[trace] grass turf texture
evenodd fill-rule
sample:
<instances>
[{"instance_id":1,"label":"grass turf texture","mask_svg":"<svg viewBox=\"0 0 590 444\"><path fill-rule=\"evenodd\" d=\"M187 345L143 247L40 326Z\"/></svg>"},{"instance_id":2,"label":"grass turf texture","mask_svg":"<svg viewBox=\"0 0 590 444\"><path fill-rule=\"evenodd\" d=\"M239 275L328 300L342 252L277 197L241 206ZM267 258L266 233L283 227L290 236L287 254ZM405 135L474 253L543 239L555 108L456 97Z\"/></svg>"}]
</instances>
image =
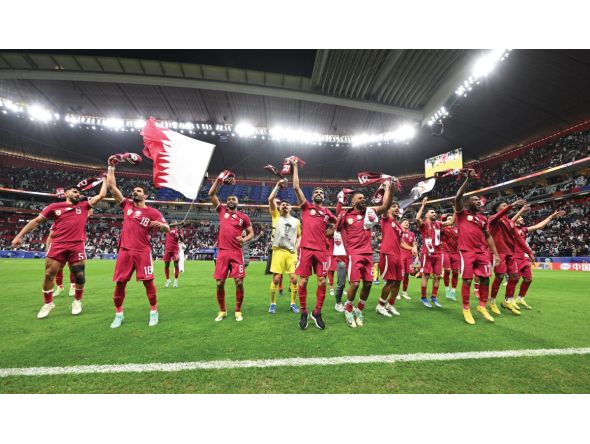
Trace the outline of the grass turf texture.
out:
<instances>
[{"instance_id":1,"label":"grass turf texture","mask_svg":"<svg viewBox=\"0 0 590 444\"><path fill-rule=\"evenodd\" d=\"M289 292L278 298L278 309L275 315L267 314L270 277L263 274L263 264L254 262L250 265L245 285L244 322L236 323L231 312L235 298L232 280L226 283L228 318L219 324L213 321L217 311L212 262L188 262L177 289L164 289L163 262L156 262L160 325L148 328L149 307L143 286L133 281L128 285L125 303L125 320L121 328L113 330L109 327L114 315L112 296L114 285L111 281L114 261L89 261L83 313L75 318L70 313L71 298L65 293L56 298L56 307L46 320L36 320L36 314L42 303L40 288L44 263L34 260L0 260L4 286L0 298L1 324L0 367L66 366L75 365L257 359L361 355L583 347L590 346L587 318L590 302L587 294L588 276L584 273L536 270L527 301L535 308L517 317L504 311L494 324L487 323L473 310L477 325L469 326L463 322L460 302L444 301L444 287L440 298L444 309L426 309L419 301L419 281L412 277L409 291L412 301L396 301L401 317L387 318L375 315L374 308L382 286L374 286L370 295L363 328L351 329L345 325L344 314L333 311L333 298L327 295L323 315L328 328L321 332L311 322L306 332L298 328L299 315L289 312ZM523 393L590 393L590 355L554 357L512 358L446 362L420 362L285 368L184 371L171 373L76 375L0 378L0 392L5 393ZM315 304L315 278L311 278L308 290L308 306Z\"/></svg>"}]
</instances>

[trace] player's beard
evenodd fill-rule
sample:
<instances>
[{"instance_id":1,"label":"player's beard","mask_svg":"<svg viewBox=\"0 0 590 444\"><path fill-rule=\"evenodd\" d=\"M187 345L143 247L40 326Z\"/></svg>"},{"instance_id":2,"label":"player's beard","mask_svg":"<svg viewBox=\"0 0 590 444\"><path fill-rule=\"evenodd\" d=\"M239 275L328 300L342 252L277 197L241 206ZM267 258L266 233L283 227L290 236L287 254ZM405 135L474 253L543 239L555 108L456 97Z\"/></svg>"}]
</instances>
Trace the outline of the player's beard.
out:
<instances>
[{"instance_id":1,"label":"player's beard","mask_svg":"<svg viewBox=\"0 0 590 444\"><path fill-rule=\"evenodd\" d=\"M233 202L228 202L227 205L228 208L233 211L234 210L237 208L237 204Z\"/></svg>"},{"instance_id":2,"label":"player's beard","mask_svg":"<svg viewBox=\"0 0 590 444\"><path fill-rule=\"evenodd\" d=\"M73 205L74 203L74 205L79 203L80 199L80 197L70 197L69 200Z\"/></svg>"},{"instance_id":3,"label":"player's beard","mask_svg":"<svg viewBox=\"0 0 590 444\"><path fill-rule=\"evenodd\" d=\"M144 200L142 198L136 195L132 195L132 199L134 203L140 203Z\"/></svg>"},{"instance_id":4,"label":"player's beard","mask_svg":"<svg viewBox=\"0 0 590 444\"><path fill-rule=\"evenodd\" d=\"M358 210L356 211L362 212L366 210L367 206L366 201L361 201L356 204L355 207Z\"/></svg>"},{"instance_id":5,"label":"player's beard","mask_svg":"<svg viewBox=\"0 0 590 444\"><path fill-rule=\"evenodd\" d=\"M313 199L314 204L321 205L323 203L324 199L321 195L315 195Z\"/></svg>"}]
</instances>

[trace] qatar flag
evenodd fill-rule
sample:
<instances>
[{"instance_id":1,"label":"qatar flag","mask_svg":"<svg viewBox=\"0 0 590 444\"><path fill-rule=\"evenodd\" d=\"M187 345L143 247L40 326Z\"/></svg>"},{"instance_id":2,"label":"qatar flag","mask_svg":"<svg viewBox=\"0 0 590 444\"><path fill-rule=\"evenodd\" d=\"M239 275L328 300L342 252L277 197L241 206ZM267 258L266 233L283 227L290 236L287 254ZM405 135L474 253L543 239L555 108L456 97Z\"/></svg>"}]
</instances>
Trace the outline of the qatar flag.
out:
<instances>
[{"instance_id":1,"label":"qatar flag","mask_svg":"<svg viewBox=\"0 0 590 444\"><path fill-rule=\"evenodd\" d=\"M144 147L143 154L153 160L153 181L155 186L159 188L164 187L174 189L190 199L196 199L204 176L207 170L215 145L191 138L156 124L156 120L152 117L147 122L141 133L144 140Z\"/></svg>"}]
</instances>

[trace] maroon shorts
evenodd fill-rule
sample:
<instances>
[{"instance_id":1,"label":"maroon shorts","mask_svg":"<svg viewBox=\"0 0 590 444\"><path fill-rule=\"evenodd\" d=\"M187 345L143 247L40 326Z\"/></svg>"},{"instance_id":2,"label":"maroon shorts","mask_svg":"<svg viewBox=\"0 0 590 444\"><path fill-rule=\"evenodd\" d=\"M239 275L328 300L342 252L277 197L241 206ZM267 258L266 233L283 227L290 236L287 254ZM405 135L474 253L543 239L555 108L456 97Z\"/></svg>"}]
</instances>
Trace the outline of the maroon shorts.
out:
<instances>
[{"instance_id":1,"label":"maroon shorts","mask_svg":"<svg viewBox=\"0 0 590 444\"><path fill-rule=\"evenodd\" d=\"M373 282L373 272L372 274L373 265L372 254L360 254L358 255L349 255L348 270L348 278L350 282L358 282L361 280L369 282Z\"/></svg>"},{"instance_id":2,"label":"maroon shorts","mask_svg":"<svg viewBox=\"0 0 590 444\"><path fill-rule=\"evenodd\" d=\"M474 274L480 277L489 277L491 274L491 270L492 266L490 261L488 252L482 252L460 251L461 265L461 273L462 279L473 279Z\"/></svg>"},{"instance_id":3,"label":"maroon shorts","mask_svg":"<svg viewBox=\"0 0 590 444\"><path fill-rule=\"evenodd\" d=\"M309 277L313 272L319 277L324 277L327 275L328 267L328 255L326 250L313 250L306 248L300 248L298 252L298 260L296 266L295 274L302 277Z\"/></svg>"},{"instance_id":4,"label":"maroon shorts","mask_svg":"<svg viewBox=\"0 0 590 444\"><path fill-rule=\"evenodd\" d=\"M525 279L530 280L532 279L532 273L530 260L527 258L517 258L519 259L515 259L516 264L518 272L518 273L521 277Z\"/></svg>"},{"instance_id":5,"label":"maroon shorts","mask_svg":"<svg viewBox=\"0 0 590 444\"><path fill-rule=\"evenodd\" d=\"M179 251L172 251L168 250L164 252L163 261L166 262L175 262L179 261Z\"/></svg>"},{"instance_id":6,"label":"maroon shorts","mask_svg":"<svg viewBox=\"0 0 590 444\"><path fill-rule=\"evenodd\" d=\"M494 274L517 274L518 270L516 261L512 255L500 254L499 255L500 263L494 267Z\"/></svg>"},{"instance_id":7,"label":"maroon shorts","mask_svg":"<svg viewBox=\"0 0 590 444\"><path fill-rule=\"evenodd\" d=\"M336 272L337 268L338 262L344 262L346 266L348 263L348 256L329 256L328 259L328 271L332 272Z\"/></svg>"},{"instance_id":8,"label":"maroon shorts","mask_svg":"<svg viewBox=\"0 0 590 444\"><path fill-rule=\"evenodd\" d=\"M216 262L214 275L214 279L219 280L229 278L240 279L245 277L245 270L242 251L234 250L219 250Z\"/></svg>"},{"instance_id":9,"label":"maroon shorts","mask_svg":"<svg viewBox=\"0 0 590 444\"><path fill-rule=\"evenodd\" d=\"M46 256L51 259L58 261L63 265L67 262L70 266L75 263L82 261L86 259L85 244L84 242L66 242L62 243L52 242Z\"/></svg>"},{"instance_id":10,"label":"maroon shorts","mask_svg":"<svg viewBox=\"0 0 590 444\"><path fill-rule=\"evenodd\" d=\"M450 253L447 252L443 253L443 268L449 270L447 269L454 270L459 270L460 268L460 261L461 261L459 253Z\"/></svg>"},{"instance_id":11,"label":"maroon shorts","mask_svg":"<svg viewBox=\"0 0 590 444\"><path fill-rule=\"evenodd\" d=\"M421 267L421 271L425 274L431 275L429 274L440 275L442 272L442 255L440 254L429 255L424 253L422 253Z\"/></svg>"},{"instance_id":12,"label":"maroon shorts","mask_svg":"<svg viewBox=\"0 0 590 444\"><path fill-rule=\"evenodd\" d=\"M412 255L408 255L402 254L401 258L403 273L404 271L404 275L410 275L413 271L413 257Z\"/></svg>"},{"instance_id":13,"label":"maroon shorts","mask_svg":"<svg viewBox=\"0 0 590 444\"><path fill-rule=\"evenodd\" d=\"M137 281L146 281L155 279L151 250L129 250L120 248L118 253L113 279L114 282L126 282L130 280L135 270Z\"/></svg>"},{"instance_id":14,"label":"maroon shorts","mask_svg":"<svg viewBox=\"0 0 590 444\"><path fill-rule=\"evenodd\" d=\"M379 263L379 272L382 278L387 281L399 281L403 280L404 275L404 271L401 258L396 255L381 253Z\"/></svg>"}]
</instances>

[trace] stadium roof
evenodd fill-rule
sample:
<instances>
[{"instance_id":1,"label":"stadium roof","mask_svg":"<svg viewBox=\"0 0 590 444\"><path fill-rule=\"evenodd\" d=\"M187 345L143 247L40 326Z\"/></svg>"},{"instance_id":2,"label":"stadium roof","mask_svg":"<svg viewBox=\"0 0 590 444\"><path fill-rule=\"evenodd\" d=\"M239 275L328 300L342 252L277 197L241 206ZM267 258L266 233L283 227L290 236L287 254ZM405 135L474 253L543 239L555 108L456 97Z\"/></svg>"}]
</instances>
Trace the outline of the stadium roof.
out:
<instances>
[{"instance_id":1,"label":"stadium roof","mask_svg":"<svg viewBox=\"0 0 590 444\"><path fill-rule=\"evenodd\" d=\"M351 178L360 170L379 170L398 175L423 171L423 159L457 147L463 147L465 160L479 158L499 149L511 147L590 117L590 50L517 50L449 111L442 136L433 136L431 128L423 123L453 94L482 51L454 50L287 50L144 51L128 50L10 51L0 52L0 96L18 102L39 104L57 112L109 117L140 118L151 116L169 120L235 124L245 121L260 127L287 126L324 134L346 135L389 131L405 123L413 123L418 129L417 136L406 144L395 143L379 146L321 146L234 138L221 142L215 137L197 136L218 144L211 166L212 171L230 167L241 177L263 176L262 163L278 164L285 155L297 154L307 161L306 176L316 178ZM138 133L89 132L62 124L48 126L0 115L0 147L35 155L95 163L122 149L138 151L142 144Z\"/></svg>"}]
</instances>

